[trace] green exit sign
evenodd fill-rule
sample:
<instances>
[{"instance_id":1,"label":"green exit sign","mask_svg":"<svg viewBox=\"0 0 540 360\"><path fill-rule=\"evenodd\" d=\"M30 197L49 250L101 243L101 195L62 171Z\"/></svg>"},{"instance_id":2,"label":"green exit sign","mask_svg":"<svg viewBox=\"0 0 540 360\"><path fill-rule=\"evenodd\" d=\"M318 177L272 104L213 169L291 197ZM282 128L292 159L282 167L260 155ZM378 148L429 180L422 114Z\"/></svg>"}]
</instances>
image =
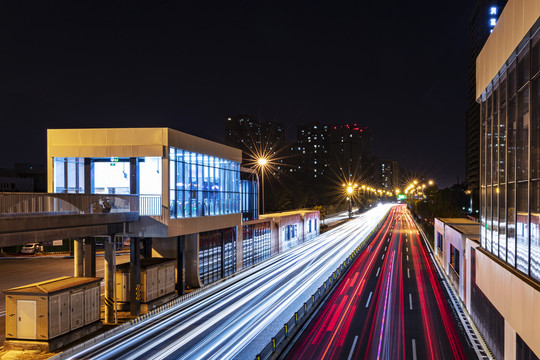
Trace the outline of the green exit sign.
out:
<instances>
[{"instance_id":1,"label":"green exit sign","mask_svg":"<svg viewBox=\"0 0 540 360\"><path fill-rule=\"evenodd\" d=\"M400 194L397 196L397 200L404 200L406 199L406 195L404 194Z\"/></svg>"}]
</instances>

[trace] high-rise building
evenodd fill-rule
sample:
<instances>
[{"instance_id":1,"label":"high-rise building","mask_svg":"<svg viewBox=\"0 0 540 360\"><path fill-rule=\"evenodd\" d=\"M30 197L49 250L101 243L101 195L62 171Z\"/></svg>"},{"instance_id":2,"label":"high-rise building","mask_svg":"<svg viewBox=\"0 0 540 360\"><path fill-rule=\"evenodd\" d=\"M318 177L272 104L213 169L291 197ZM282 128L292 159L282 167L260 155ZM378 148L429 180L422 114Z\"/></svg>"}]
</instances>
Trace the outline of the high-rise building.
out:
<instances>
[{"instance_id":1,"label":"high-rise building","mask_svg":"<svg viewBox=\"0 0 540 360\"><path fill-rule=\"evenodd\" d=\"M329 130L329 126L324 124L316 123L311 123L297 127L297 140L295 145L296 153L294 159L297 166L297 172L307 180L312 180L318 182L325 180L324 176L328 174L329 158L328 152Z\"/></svg>"},{"instance_id":2,"label":"high-rise building","mask_svg":"<svg viewBox=\"0 0 540 360\"><path fill-rule=\"evenodd\" d=\"M395 189L399 188L400 184L400 172L399 167L397 161L385 160L381 160L379 163L380 183L381 189L394 192Z\"/></svg>"},{"instance_id":3,"label":"high-rise building","mask_svg":"<svg viewBox=\"0 0 540 360\"><path fill-rule=\"evenodd\" d=\"M248 114L240 114L233 117L228 117L225 122L225 144L229 146L235 147L243 151L243 164L249 164L255 158L259 156L278 157L278 153L283 149L285 142L285 129L282 123L276 122L259 122L256 117ZM282 161L280 158L275 166L276 170L280 170Z\"/></svg>"},{"instance_id":4,"label":"high-rise building","mask_svg":"<svg viewBox=\"0 0 540 360\"><path fill-rule=\"evenodd\" d=\"M468 101L466 117L466 160L465 173L468 188L471 193L471 211L473 216L478 216L479 208L479 135L480 128L479 121L480 108L476 100L476 59L479 53L495 25L502 10L508 0L477 0L471 16L469 22L468 57L468 90L467 94Z\"/></svg>"},{"instance_id":5,"label":"high-rise building","mask_svg":"<svg viewBox=\"0 0 540 360\"><path fill-rule=\"evenodd\" d=\"M331 127L329 133L329 143L328 147L329 153L329 161L332 165L332 169L335 175L346 181L362 181L372 176L369 165L371 160L372 134L372 130L365 126L360 126L356 124L344 124L346 125L335 126Z\"/></svg>"},{"instance_id":6,"label":"high-rise building","mask_svg":"<svg viewBox=\"0 0 540 360\"><path fill-rule=\"evenodd\" d=\"M466 255L470 260L471 295L470 312L496 358L515 359L538 359L540 355L540 131L540 6L538 1L509 0L500 16L498 23L477 58L476 85L476 98L480 105L480 218L481 226L480 247L466 249Z\"/></svg>"}]
</instances>

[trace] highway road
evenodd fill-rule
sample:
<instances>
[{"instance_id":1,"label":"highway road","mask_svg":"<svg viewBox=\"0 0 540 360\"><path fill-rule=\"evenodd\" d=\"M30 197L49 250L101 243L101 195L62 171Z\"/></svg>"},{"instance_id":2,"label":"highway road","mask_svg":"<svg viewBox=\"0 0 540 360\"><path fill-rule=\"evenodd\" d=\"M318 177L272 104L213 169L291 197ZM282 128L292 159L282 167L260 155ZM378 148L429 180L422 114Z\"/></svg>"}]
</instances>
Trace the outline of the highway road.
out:
<instances>
[{"instance_id":1,"label":"highway road","mask_svg":"<svg viewBox=\"0 0 540 360\"><path fill-rule=\"evenodd\" d=\"M476 358L476 354L456 325L456 321L439 282L434 268L409 212L404 205L393 207L389 218L367 250L362 253L351 267L349 272L291 348L286 357L288 359L454 359Z\"/></svg>"},{"instance_id":2,"label":"highway road","mask_svg":"<svg viewBox=\"0 0 540 360\"><path fill-rule=\"evenodd\" d=\"M115 336L109 336L102 342L88 346L83 351L73 354L71 358L113 359L253 359L291 316L331 274L356 247L360 245L384 218L390 209L390 205L382 205L341 226L257 265L216 286L211 292L201 294L140 323Z\"/></svg>"}]
</instances>

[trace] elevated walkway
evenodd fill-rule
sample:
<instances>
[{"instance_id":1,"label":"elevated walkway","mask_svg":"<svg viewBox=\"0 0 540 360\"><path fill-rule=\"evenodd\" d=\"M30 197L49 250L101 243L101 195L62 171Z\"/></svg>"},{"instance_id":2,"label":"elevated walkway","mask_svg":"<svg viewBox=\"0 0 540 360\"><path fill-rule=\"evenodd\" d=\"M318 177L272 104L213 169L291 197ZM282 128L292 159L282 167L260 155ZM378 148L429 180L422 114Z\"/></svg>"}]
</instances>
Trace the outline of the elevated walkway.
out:
<instances>
[{"instance_id":1,"label":"elevated walkway","mask_svg":"<svg viewBox=\"0 0 540 360\"><path fill-rule=\"evenodd\" d=\"M41 242L59 239L82 237L122 232L123 224L139 220L139 195L81 194L43 193L0 193L0 247L14 246L30 242Z\"/></svg>"}]
</instances>

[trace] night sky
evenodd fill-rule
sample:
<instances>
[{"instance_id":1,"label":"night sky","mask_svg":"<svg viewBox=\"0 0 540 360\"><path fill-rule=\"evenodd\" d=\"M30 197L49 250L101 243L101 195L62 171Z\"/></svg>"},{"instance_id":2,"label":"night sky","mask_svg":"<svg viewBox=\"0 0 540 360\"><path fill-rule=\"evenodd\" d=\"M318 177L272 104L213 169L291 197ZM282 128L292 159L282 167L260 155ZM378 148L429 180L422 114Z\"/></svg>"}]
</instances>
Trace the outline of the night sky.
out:
<instances>
[{"instance_id":1,"label":"night sky","mask_svg":"<svg viewBox=\"0 0 540 360\"><path fill-rule=\"evenodd\" d=\"M358 123L373 128L373 153L380 158L396 160L405 167L433 178L443 187L464 179L467 46L467 28L472 2L464 1L443 2L430 0L410 1L245 1L154 1L143 3L128 1L0 1L0 118L1 122L0 167L10 168L14 162L45 163L46 128L113 127L168 127L219 142L224 142L224 122L227 116L242 113L254 114L262 121L280 121L286 125L288 141L294 139L297 125L315 121L331 124Z\"/></svg>"}]
</instances>

